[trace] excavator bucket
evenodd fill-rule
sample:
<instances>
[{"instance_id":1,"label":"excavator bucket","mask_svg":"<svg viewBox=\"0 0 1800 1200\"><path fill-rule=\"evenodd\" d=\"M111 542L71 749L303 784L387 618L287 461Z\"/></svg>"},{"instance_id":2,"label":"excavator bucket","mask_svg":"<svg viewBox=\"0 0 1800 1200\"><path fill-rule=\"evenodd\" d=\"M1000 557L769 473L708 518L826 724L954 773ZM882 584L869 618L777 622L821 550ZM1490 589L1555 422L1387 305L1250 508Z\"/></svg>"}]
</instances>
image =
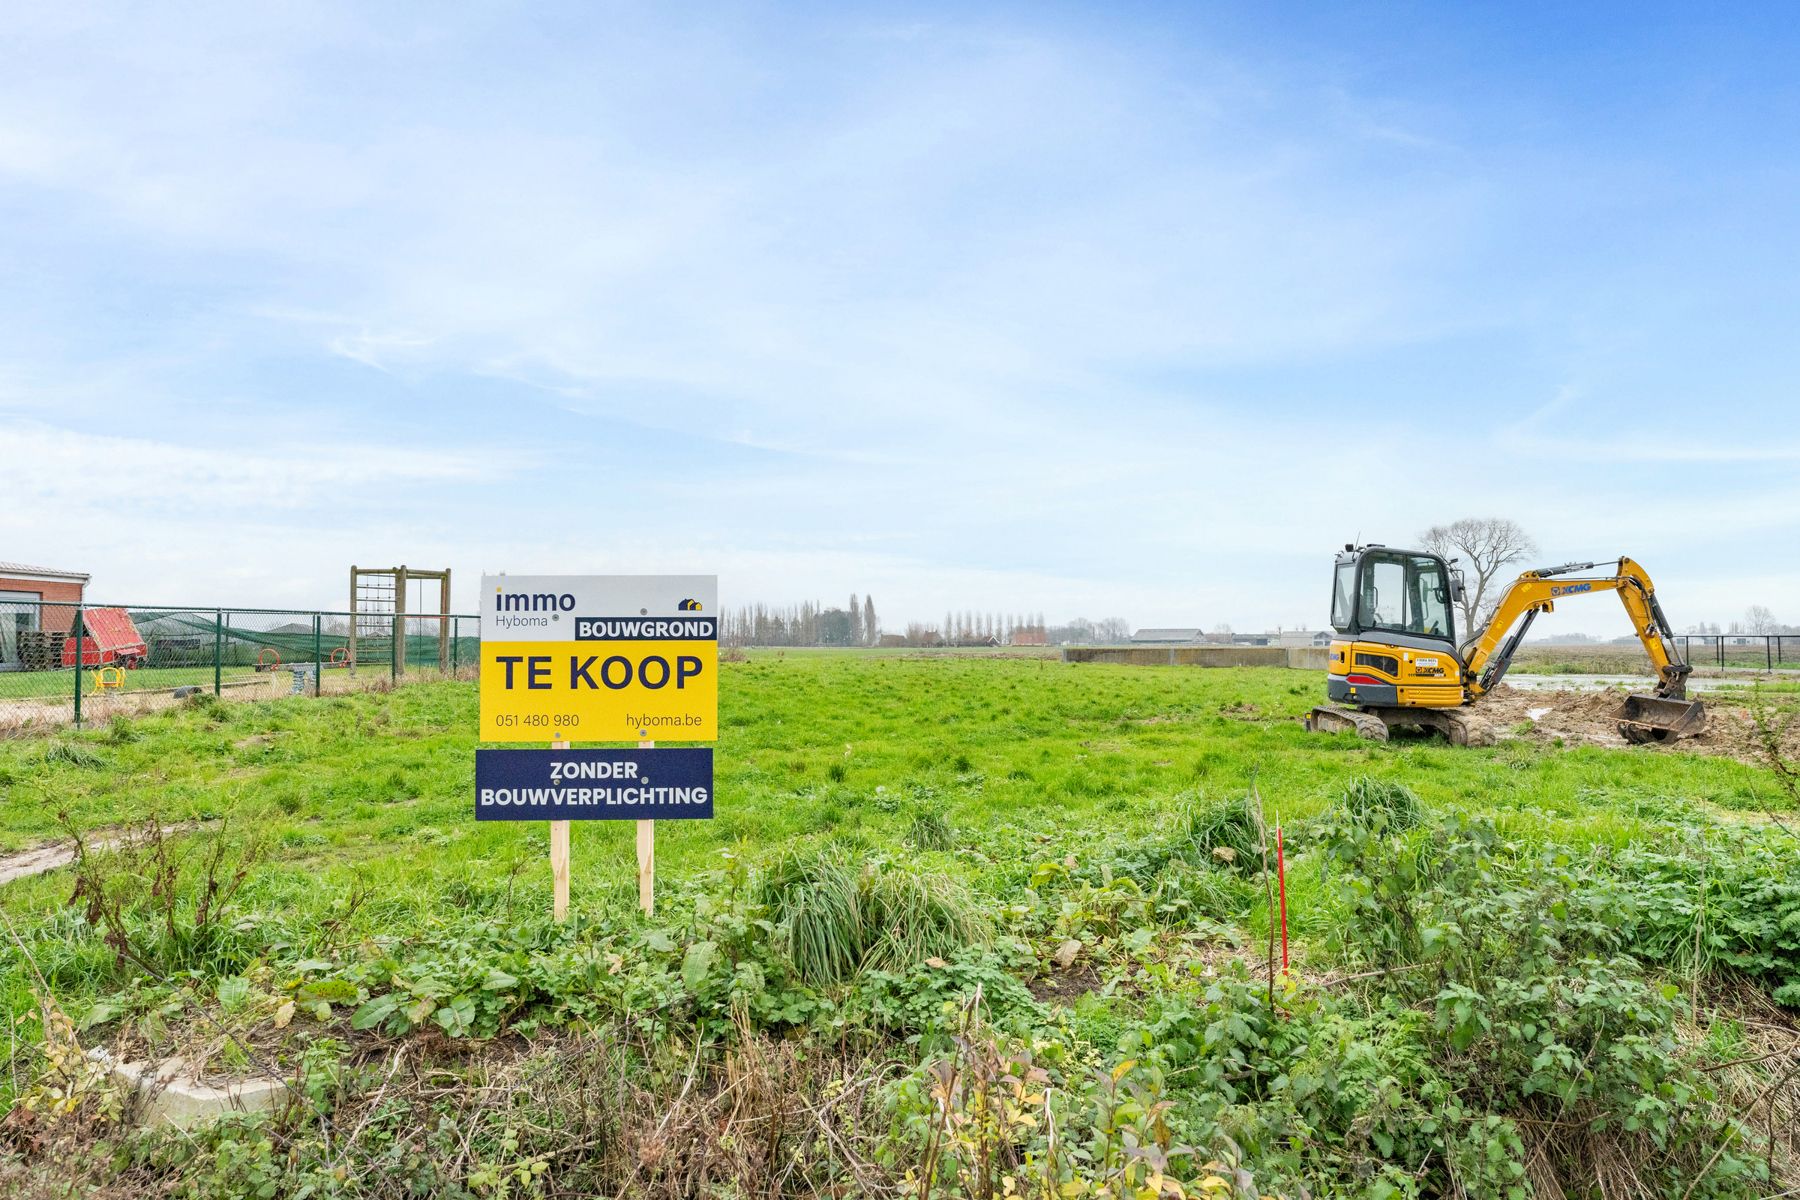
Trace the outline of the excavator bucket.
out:
<instances>
[{"instance_id":1,"label":"excavator bucket","mask_svg":"<svg viewBox=\"0 0 1800 1200\"><path fill-rule=\"evenodd\" d=\"M1698 700L1674 699L1636 693L1627 695L1622 705L1610 714L1617 722L1620 733L1631 743L1662 742L1699 734L1705 727L1705 706Z\"/></svg>"}]
</instances>

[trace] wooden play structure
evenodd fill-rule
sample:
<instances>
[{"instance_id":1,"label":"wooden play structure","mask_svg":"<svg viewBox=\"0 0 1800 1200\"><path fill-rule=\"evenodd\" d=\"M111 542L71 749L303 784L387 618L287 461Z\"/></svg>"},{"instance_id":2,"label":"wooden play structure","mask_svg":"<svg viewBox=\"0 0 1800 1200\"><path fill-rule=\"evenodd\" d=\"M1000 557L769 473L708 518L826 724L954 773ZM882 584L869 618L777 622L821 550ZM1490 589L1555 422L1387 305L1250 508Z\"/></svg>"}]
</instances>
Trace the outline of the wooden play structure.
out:
<instances>
[{"instance_id":1,"label":"wooden play structure","mask_svg":"<svg viewBox=\"0 0 1800 1200\"><path fill-rule=\"evenodd\" d=\"M353 565L350 570L350 618L347 642L347 665L353 675L359 664L390 663L394 675L404 674L408 663L409 643L429 645L430 635L408 637L408 622L434 621L439 670L452 670L450 615L451 597L451 569L423 570L401 566L390 568L364 568ZM431 581L439 582L436 611L427 608Z\"/></svg>"}]
</instances>

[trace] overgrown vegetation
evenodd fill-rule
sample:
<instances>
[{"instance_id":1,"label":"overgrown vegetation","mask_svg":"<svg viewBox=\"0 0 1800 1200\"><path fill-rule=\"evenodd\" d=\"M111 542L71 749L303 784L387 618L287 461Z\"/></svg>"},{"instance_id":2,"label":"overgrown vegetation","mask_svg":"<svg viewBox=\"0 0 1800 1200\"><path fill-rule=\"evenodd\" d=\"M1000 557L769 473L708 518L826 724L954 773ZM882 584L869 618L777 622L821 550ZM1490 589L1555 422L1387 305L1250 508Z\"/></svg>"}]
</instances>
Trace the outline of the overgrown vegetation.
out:
<instances>
[{"instance_id":1,"label":"overgrown vegetation","mask_svg":"<svg viewBox=\"0 0 1800 1200\"><path fill-rule=\"evenodd\" d=\"M77 866L0 890L9 948L0 989L15 1031L0 1100L0 1193L22 1195L345 1196L753 1195L1462 1197L1750 1197L1800 1186L1794 1006L1800 1003L1800 847L1780 821L1793 803L1773 768L1689 756L1524 745L1481 750L1306 736L1293 720L1313 690L1292 673L1073 668L1041 661L754 654L727 668L717 821L661 825L657 919L637 914L628 828L580 827L573 921L549 921L543 828L468 820L472 692L452 683L299 704L207 706L42 743L0 743L1 828L16 844L54 833L50 795L85 842ZM139 1058L179 1053L219 1074L277 1073L292 1089L278 1108L185 1133L132 1127L130 1102L87 1051ZM1268 975L1275 810L1282 812L1294 968Z\"/></svg>"}]
</instances>

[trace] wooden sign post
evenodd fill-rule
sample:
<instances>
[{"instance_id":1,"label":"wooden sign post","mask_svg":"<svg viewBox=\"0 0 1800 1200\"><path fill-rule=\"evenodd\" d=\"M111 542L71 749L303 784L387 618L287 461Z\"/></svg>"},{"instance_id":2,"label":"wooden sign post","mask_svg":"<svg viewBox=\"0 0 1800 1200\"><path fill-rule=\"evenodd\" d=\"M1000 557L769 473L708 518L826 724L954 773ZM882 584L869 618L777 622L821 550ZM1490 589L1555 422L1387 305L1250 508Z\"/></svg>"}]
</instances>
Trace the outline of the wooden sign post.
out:
<instances>
[{"instance_id":1,"label":"wooden sign post","mask_svg":"<svg viewBox=\"0 0 1800 1200\"><path fill-rule=\"evenodd\" d=\"M569 905L571 862L571 822L567 820L551 820L550 825L550 862L553 879L553 918L558 924L566 922ZM568 741L557 741L550 744L552 749L569 749Z\"/></svg>"},{"instance_id":2,"label":"wooden sign post","mask_svg":"<svg viewBox=\"0 0 1800 1200\"><path fill-rule=\"evenodd\" d=\"M640 908L646 916L652 916L654 908L655 850L655 823L653 819L639 819L636 824L636 839L639 900ZM654 740L640 741L640 748L647 749L655 748Z\"/></svg>"}]
</instances>

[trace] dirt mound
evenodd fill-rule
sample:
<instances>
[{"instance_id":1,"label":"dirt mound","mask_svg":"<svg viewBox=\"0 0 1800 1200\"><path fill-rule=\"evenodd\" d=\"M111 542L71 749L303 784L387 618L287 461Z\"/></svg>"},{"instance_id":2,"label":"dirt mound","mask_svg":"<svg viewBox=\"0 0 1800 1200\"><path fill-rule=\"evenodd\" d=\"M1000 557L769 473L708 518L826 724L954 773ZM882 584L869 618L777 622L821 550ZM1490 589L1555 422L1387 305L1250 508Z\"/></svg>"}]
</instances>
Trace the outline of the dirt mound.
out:
<instances>
[{"instance_id":1,"label":"dirt mound","mask_svg":"<svg viewBox=\"0 0 1800 1200\"><path fill-rule=\"evenodd\" d=\"M1590 691L1518 689L1503 684L1481 700L1476 708L1500 734L1540 742L1560 740L1566 745L1628 746L1611 714L1622 704L1629 690L1621 687ZM1668 743L1653 743L1639 748L1647 750L1713 754L1759 765L1767 760L1753 716L1745 704L1730 697L1699 695L1706 707L1706 727L1701 734ZM1800 721L1789 721L1780 739L1787 757L1800 760ZM1778 727L1783 721L1778 714L1774 719Z\"/></svg>"}]
</instances>

